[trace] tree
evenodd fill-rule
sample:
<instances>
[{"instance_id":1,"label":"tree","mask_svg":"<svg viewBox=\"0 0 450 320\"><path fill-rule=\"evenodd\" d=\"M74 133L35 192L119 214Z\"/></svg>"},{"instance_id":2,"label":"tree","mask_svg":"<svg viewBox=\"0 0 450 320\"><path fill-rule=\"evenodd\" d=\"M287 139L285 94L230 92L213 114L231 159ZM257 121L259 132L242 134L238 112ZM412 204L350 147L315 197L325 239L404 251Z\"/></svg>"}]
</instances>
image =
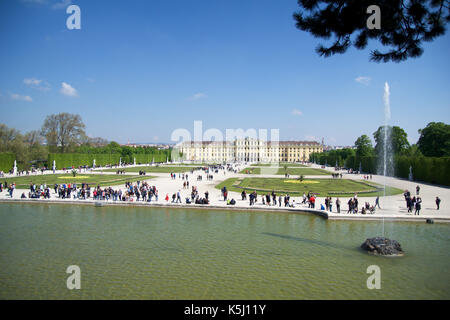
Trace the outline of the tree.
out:
<instances>
[{"instance_id":1,"label":"tree","mask_svg":"<svg viewBox=\"0 0 450 320\"><path fill-rule=\"evenodd\" d=\"M442 122L430 122L424 129L420 129L419 132L420 136L417 144L419 149L423 154L423 155L433 157L450 156L450 125L446 124Z\"/></svg>"},{"instance_id":2,"label":"tree","mask_svg":"<svg viewBox=\"0 0 450 320\"><path fill-rule=\"evenodd\" d=\"M23 135L17 130L13 128L10 128L3 124L0 124L0 152L9 152L14 153L15 159L16 159L20 169L27 169L30 167L32 160L45 160L48 155L47 148L42 145L42 138L38 131L31 131Z\"/></svg>"},{"instance_id":3,"label":"tree","mask_svg":"<svg viewBox=\"0 0 450 320\"><path fill-rule=\"evenodd\" d=\"M43 145L43 138L41 134L38 130L34 130L29 132L24 135L24 141L27 147L28 153L27 157L28 162L34 160L47 160L48 156L48 148Z\"/></svg>"},{"instance_id":4,"label":"tree","mask_svg":"<svg viewBox=\"0 0 450 320\"><path fill-rule=\"evenodd\" d=\"M0 152L10 152L15 141L22 139L22 137L19 131L13 128L10 128L4 124L0 124Z\"/></svg>"},{"instance_id":5,"label":"tree","mask_svg":"<svg viewBox=\"0 0 450 320\"><path fill-rule=\"evenodd\" d=\"M373 154L373 148L372 143L370 139L367 135L361 135L355 142L356 152L356 156L360 158L365 156L369 156Z\"/></svg>"},{"instance_id":6,"label":"tree","mask_svg":"<svg viewBox=\"0 0 450 320\"><path fill-rule=\"evenodd\" d=\"M410 145L407 138L407 133L401 128L397 126L387 126L388 134L388 138L392 144L386 147L396 155L405 154L408 149ZM384 131L385 127L381 125L373 135L376 143L375 150L378 155L382 155L384 151Z\"/></svg>"},{"instance_id":7,"label":"tree","mask_svg":"<svg viewBox=\"0 0 450 320\"><path fill-rule=\"evenodd\" d=\"M85 126L80 116L67 113L59 113L61 114L50 115L46 118L42 127L42 135L46 138L48 146L54 150L60 148L61 152L65 152L78 143L86 136L84 130Z\"/></svg>"},{"instance_id":8,"label":"tree","mask_svg":"<svg viewBox=\"0 0 450 320\"><path fill-rule=\"evenodd\" d=\"M419 148L417 144L413 144L408 148L404 154L405 156L417 158L418 157L424 156L423 155Z\"/></svg>"},{"instance_id":9,"label":"tree","mask_svg":"<svg viewBox=\"0 0 450 320\"><path fill-rule=\"evenodd\" d=\"M375 2L371 0L297 0L301 10L293 14L297 29L309 32L315 37L328 39L334 35L335 41L328 47L320 45L315 49L319 55L328 57L337 53L344 54L352 44L358 49L365 49L369 40L376 40L382 45L391 48L384 52L373 50L369 59L376 62L387 62L391 61L398 62L411 58L419 57L423 52L421 45L423 41L432 41L445 33L445 26L450 20L450 0L379 0ZM367 8L375 3L380 9L381 28L377 29L369 29L366 22L370 16L367 12Z\"/></svg>"}]
</instances>

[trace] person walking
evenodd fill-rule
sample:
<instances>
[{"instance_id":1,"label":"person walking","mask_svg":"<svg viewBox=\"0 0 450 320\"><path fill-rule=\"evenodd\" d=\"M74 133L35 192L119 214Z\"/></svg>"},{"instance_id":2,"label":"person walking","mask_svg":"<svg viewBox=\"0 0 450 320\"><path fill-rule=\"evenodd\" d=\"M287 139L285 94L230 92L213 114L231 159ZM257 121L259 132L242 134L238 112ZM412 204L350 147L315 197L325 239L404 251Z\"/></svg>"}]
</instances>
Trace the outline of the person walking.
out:
<instances>
[{"instance_id":1,"label":"person walking","mask_svg":"<svg viewBox=\"0 0 450 320\"><path fill-rule=\"evenodd\" d=\"M437 206L437 210L439 210L440 206L441 199L437 196L435 201Z\"/></svg>"},{"instance_id":2,"label":"person walking","mask_svg":"<svg viewBox=\"0 0 450 320\"><path fill-rule=\"evenodd\" d=\"M420 186L418 185L417 184L416 191L416 195L419 195L420 190Z\"/></svg>"},{"instance_id":3,"label":"person walking","mask_svg":"<svg viewBox=\"0 0 450 320\"><path fill-rule=\"evenodd\" d=\"M420 213L421 207L421 203L422 201L420 197L417 197L415 205L415 211L414 215L417 215L415 214L419 215Z\"/></svg>"},{"instance_id":4,"label":"person walking","mask_svg":"<svg viewBox=\"0 0 450 320\"><path fill-rule=\"evenodd\" d=\"M336 202L337 213L340 213L340 208L341 202L339 198L338 199L337 197Z\"/></svg>"},{"instance_id":5,"label":"person walking","mask_svg":"<svg viewBox=\"0 0 450 320\"><path fill-rule=\"evenodd\" d=\"M379 202L379 196L377 196L375 203L375 207L379 206L377 207L381 209Z\"/></svg>"}]
</instances>

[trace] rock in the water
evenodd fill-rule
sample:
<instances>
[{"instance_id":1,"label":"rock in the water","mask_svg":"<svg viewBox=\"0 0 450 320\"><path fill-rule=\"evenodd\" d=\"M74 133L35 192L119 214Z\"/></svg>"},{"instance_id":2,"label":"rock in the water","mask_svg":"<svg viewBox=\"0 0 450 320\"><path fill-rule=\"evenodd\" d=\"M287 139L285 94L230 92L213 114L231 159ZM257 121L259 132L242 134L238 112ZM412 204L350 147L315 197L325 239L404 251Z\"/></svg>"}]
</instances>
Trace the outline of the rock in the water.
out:
<instances>
[{"instance_id":1,"label":"rock in the water","mask_svg":"<svg viewBox=\"0 0 450 320\"><path fill-rule=\"evenodd\" d=\"M399 243L395 240L391 240L387 238L381 237L373 237L375 238L370 238L365 241L360 247L370 253L377 255L394 256L399 256L404 254L404 253Z\"/></svg>"},{"instance_id":2,"label":"rock in the water","mask_svg":"<svg viewBox=\"0 0 450 320\"><path fill-rule=\"evenodd\" d=\"M435 223L434 222L434 220L432 219L426 219L426 223L431 224Z\"/></svg>"}]
</instances>

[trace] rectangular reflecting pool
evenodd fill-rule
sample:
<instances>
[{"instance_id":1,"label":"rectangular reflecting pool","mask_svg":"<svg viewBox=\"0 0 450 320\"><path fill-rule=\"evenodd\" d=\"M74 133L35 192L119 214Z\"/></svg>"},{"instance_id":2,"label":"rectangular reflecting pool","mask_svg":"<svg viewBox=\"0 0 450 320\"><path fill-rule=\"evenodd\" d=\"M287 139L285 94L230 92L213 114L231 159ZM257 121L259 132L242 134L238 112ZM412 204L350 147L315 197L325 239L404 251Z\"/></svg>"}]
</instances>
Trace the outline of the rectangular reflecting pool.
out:
<instances>
[{"instance_id":1,"label":"rectangular reflecting pool","mask_svg":"<svg viewBox=\"0 0 450 320\"><path fill-rule=\"evenodd\" d=\"M390 258L371 256L359 248L366 238L382 235L382 222L368 221L329 221L315 216L286 213L130 207L96 207L87 205L0 203L0 299L450 299L450 225L385 221L385 235L400 242L406 253L404 257ZM81 269L81 290L68 290L66 283L68 276L66 268L75 264ZM367 268L372 265L380 266L381 273L381 289L367 289Z\"/></svg>"}]
</instances>

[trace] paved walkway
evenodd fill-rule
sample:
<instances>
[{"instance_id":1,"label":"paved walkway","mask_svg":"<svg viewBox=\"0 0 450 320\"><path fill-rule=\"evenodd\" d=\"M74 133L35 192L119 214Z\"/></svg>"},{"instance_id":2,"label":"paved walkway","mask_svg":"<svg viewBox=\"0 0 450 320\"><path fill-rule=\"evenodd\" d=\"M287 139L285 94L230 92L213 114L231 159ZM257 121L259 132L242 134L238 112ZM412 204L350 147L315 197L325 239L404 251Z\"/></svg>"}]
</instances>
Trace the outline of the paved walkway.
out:
<instances>
[{"instance_id":1,"label":"paved walkway","mask_svg":"<svg viewBox=\"0 0 450 320\"><path fill-rule=\"evenodd\" d=\"M436 221L445 221L450 222L450 207L447 202L450 198L450 188L418 183L391 177L386 177L386 184L403 190L408 190L415 196L416 185L420 185L420 196L423 201L420 216L415 216L413 212L408 214L403 194L380 198L381 209L377 209L375 214L347 214L347 202L349 198L341 198L341 213L337 214L333 197L333 212L328 212L308 209L307 205L300 205L301 197L291 197L291 201L295 200L296 205L293 209L282 206L269 206L261 204L261 195L258 195L258 202L251 209L264 210L283 210L314 213L333 219L363 219L367 220L380 219L411 220L424 220L431 217ZM237 204L233 206L227 205L221 196L221 191L215 188L217 184L229 178L238 177L250 177L250 175L232 173L221 169L218 174L213 174L214 180L210 181L206 180L206 174L200 170L192 174L188 173L190 186L197 186L201 198L205 191L209 192L210 205L203 206L210 208L223 208L230 209L234 208L245 209L250 208L248 200L242 201L239 193L229 191L228 199L234 198ZM147 181L151 185L155 185L159 193L159 202L141 203L143 205L157 205L187 207L191 207L195 205L171 203L172 194L180 191L183 202L189 197L191 188L183 190L183 180L179 178L172 180L169 173L160 173L148 172L147 175L155 177L149 180L145 180L146 176L142 176L143 181ZM361 180L363 175L355 174L348 174L343 170L343 179L350 179ZM376 197L358 197L359 205L363 204L367 201L373 206ZM23 191L28 196L28 190L16 189L12 199L19 200ZM385 177L381 176L373 175L372 181L383 185ZM72 200L55 198L54 192L51 188L52 201L72 203ZM0 201L12 200L5 190L0 195ZM437 195L442 200L440 210L436 210L435 199ZM98 169L88 174L115 174ZM324 197L319 197L316 201L316 208L320 208L320 204L324 204ZM282 175L263 175L251 175L255 177L273 177L282 178ZM248 165L241 164L236 166L238 172ZM309 178L327 178L329 176L309 176ZM78 202L99 202L91 200L74 200ZM124 186L113 186L114 189L120 189L124 190ZM169 203L164 200L166 194L170 197ZM197 182L197 175L202 175L203 179ZM312 169L321 167L316 165L311 165ZM335 173L334 168L325 169ZM127 204L138 204L135 202L127 202ZM127 175L136 175L136 173L127 173ZM59 171L55 173L66 173ZM50 201L48 200L36 200L40 201Z\"/></svg>"}]
</instances>

